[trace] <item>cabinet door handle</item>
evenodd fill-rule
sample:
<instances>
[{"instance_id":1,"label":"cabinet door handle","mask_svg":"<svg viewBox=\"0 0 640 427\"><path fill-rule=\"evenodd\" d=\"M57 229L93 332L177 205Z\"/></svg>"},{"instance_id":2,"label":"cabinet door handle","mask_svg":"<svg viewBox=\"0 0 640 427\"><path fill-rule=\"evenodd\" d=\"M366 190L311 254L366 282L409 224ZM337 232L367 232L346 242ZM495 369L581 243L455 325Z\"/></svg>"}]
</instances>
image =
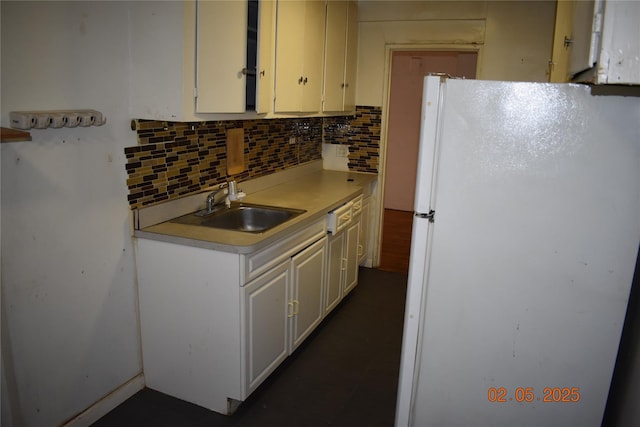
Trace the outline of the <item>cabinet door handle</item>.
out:
<instances>
[{"instance_id":1,"label":"cabinet door handle","mask_svg":"<svg viewBox=\"0 0 640 427\"><path fill-rule=\"evenodd\" d=\"M342 258L341 261L341 270L344 271L347 269L347 260L346 258Z\"/></svg>"},{"instance_id":2,"label":"cabinet door handle","mask_svg":"<svg viewBox=\"0 0 640 427\"><path fill-rule=\"evenodd\" d=\"M292 302L288 302L288 306L291 308L287 316L289 318L293 317L295 315L293 307L294 307L294 303Z\"/></svg>"},{"instance_id":3,"label":"cabinet door handle","mask_svg":"<svg viewBox=\"0 0 640 427\"><path fill-rule=\"evenodd\" d=\"M304 77L302 75L298 80L298 84L302 84L303 82Z\"/></svg>"},{"instance_id":4,"label":"cabinet door handle","mask_svg":"<svg viewBox=\"0 0 640 427\"><path fill-rule=\"evenodd\" d=\"M299 302L298 300L294 300L293 302L295 305L294 304L295 309L294 310L293 315L298 315L299 313Z\"/></svg>"},{"instance_id":5,"label":"cabinet door handle","mask_svg":"<svg viewBox=\"0 0 640 427\"><path fill-rule=\"evenodd\" d=\"M306 85L308 80L307 77L304 77L303 84Z\"/></svg>"},{"instance_id":6,"label":"cabinet door handle","mask_svg":"<svg viewBox=\"0 0 640 427\"><path fill-rule=\"evenodd\" d=\"M358 255L361 256L363 255L363 245L360 245L359 243L358 248Z\"/></svg>"}]
</instances>

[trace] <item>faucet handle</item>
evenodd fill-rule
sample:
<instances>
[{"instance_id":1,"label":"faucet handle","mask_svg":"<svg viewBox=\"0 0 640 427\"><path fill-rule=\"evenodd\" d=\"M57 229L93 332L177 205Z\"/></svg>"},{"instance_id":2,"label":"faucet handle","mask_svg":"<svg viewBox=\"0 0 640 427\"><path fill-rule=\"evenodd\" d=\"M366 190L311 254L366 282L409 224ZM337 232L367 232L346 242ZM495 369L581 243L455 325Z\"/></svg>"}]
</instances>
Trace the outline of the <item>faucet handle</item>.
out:
<instances>
[{"instance_id":1,"label":"faucet handle","mask_svg":"<svg viewBox=\"0 0 640 427\"><path fill-rule=\"evenodd\" d=\"M231 196L235 195L237 190L236 182L234 179L233 181L229 181L228 184L229 195Z\"/></svg>"}]
</instances>

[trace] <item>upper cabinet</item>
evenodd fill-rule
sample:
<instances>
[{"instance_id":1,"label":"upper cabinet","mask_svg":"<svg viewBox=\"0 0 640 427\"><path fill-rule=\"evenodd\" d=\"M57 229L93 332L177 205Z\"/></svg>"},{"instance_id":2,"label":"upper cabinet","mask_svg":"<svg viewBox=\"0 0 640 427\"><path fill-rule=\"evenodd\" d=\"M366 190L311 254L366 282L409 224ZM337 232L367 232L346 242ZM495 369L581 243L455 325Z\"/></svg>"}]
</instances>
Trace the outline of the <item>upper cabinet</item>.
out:
<instances>
[{"instance_id":1,"label":"upper cabinet","mask_svg":"<svg viewBox=\"0 0 640 427\"><path fill-rule=\"evenodd\" d=\"M247 66L248 54L248 1L198 1L196 15L196 113L242 113L246 111L247 77L249 73L255 74L255 65L251 71ZM256 48L253 52L255 62Z\"/></svg>"},{"instance_id":2,"label":"upper cabinet","mask_svg":"<svg viewBox=\"0 0 640 427\"><path fill-rule=\"evenodd\" d=\"M273 111L274 89L274 72L275 54L276 0L260 0L258 3L258 27L257 48L258 52L257 56L256 73L256 109L257 113L265 113Z\"/></svg>"},{"instance_id":3,"label":"upper cabinet","mask_svg":"<svg viewBox=\"0 0 640 427\"><path fill-rule=\"evenodd\" d=\"M557 20L556 31L553 62L555 65L564 48L568 57L568 70L567 75L575 81L604 84L640 85L640 25L640 2L633 1L603 0L558 2L559 15L571 14L570 24L566 24L566 18Z\"/></svg>"},{"instance_id":4,"label":"upper cabinet","mask_svg":"<svg viewBox=\"0 0 640 427\"><path fill-rule=\"evenodd\" d=\"M274 47L274 1L243 0L211 1L155 2L131 2L131 46L132 68L131 100L133 117L173 121L196 121L212 119L211 113L259 113L271 111L273 95L273 73L272 68Z\"/></svg>"},{"instance_id":5,"label":"upper cabinet","mask_svg":"<svg viewBox=\"0 0 640 427\"><path fill-rule=\"evenodd\" d=\"M253 119L259 114L267 114L272 117L282 113L307 113L311 114L351 112L355 110L355 86L358 37L357 4L356 0L199 0L130 2L131 64L131 114L132 118L174 121L200 121L235 118L239 114Z\"/></svg>"},{"instance_id":6,"label":"upper cabinet","mask_svg":"<svg viewBox=\"0 0 640 427\"><path fill-rule=\"evenodd\" d=\"M355 85L357 57L358 34L357 5L356 1L339 0L327 2L326 31L324 77L323 112L350 112L355 110Z\"/></svg>"},{"instance_id":7,"label":"upper cabinet","mask_svg":"<svg viewBox=\"0 0 640 427\"><path fill-rule=\"evenodd\" d=\"M326 6L325 1L311 0L289 1L277 1L275 76L275 82L274 86L275 94L275 112L320 112L322 108L323 66L323 60L325 33L325 16Z\"/></svg>"}]
</instances>

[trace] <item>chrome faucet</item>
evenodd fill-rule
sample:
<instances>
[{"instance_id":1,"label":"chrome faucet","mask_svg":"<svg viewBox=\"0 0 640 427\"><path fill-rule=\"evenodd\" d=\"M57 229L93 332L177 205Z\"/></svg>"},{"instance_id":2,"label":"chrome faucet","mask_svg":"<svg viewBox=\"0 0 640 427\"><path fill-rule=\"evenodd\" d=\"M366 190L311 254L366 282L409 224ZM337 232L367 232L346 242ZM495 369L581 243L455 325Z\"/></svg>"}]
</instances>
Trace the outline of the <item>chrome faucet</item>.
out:
<instances>
[{"instance_id":1,"label":"chrome faucet","mask_svg":"<svg viewBox=\"0 0 640 427\"><path fill-rule=\"evenodd\" d=\"M223 183L218 185L218 189L213 191L207 196L206 201L206 212L211 214L214 210L216 205L226 202L228 191L225 187L227 186L227 183ZM217 196L221 194L223 197L216 200Z\"/></svg>"},{"instance_id":2,"label":"chrome faucet","mask_svg":"<svg viewBox=\"0 0 640 427\"><path fill-rule=\"evenodd\" d=\"M231 202L241 200L247 195L236 187L236 181L230 181L227 183L222 183L217 185L217 189L208 194L206 200L206 208L198 212L197 215L202 216L210 214L218 210L217 206L224 203L228 209L231 207Z\"/></svg>"}]
</instances>

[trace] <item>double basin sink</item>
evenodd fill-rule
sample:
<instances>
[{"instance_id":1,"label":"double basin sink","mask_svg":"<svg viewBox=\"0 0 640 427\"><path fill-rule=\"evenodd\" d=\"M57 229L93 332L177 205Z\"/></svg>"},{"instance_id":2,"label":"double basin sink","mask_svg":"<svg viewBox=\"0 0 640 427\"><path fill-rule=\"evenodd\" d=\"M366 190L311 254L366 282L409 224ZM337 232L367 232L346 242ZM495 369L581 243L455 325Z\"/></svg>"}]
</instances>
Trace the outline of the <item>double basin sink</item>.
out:
<instances>
[{"instance_id":1,"label":"double basin sink","mask_svg":"<svg viewBox=\"0 0 640 427\"><path fill-rule=\"evenodd\" d=\"M174 219L168 222L183 224L201 226L236 231L255 233L262 233L283 223L307 211L306 210L263 205L244 203L232 203L230 208L223 206L214 210L210 213L204 210L182 216Z\"/></svg>"}]
</instances>

